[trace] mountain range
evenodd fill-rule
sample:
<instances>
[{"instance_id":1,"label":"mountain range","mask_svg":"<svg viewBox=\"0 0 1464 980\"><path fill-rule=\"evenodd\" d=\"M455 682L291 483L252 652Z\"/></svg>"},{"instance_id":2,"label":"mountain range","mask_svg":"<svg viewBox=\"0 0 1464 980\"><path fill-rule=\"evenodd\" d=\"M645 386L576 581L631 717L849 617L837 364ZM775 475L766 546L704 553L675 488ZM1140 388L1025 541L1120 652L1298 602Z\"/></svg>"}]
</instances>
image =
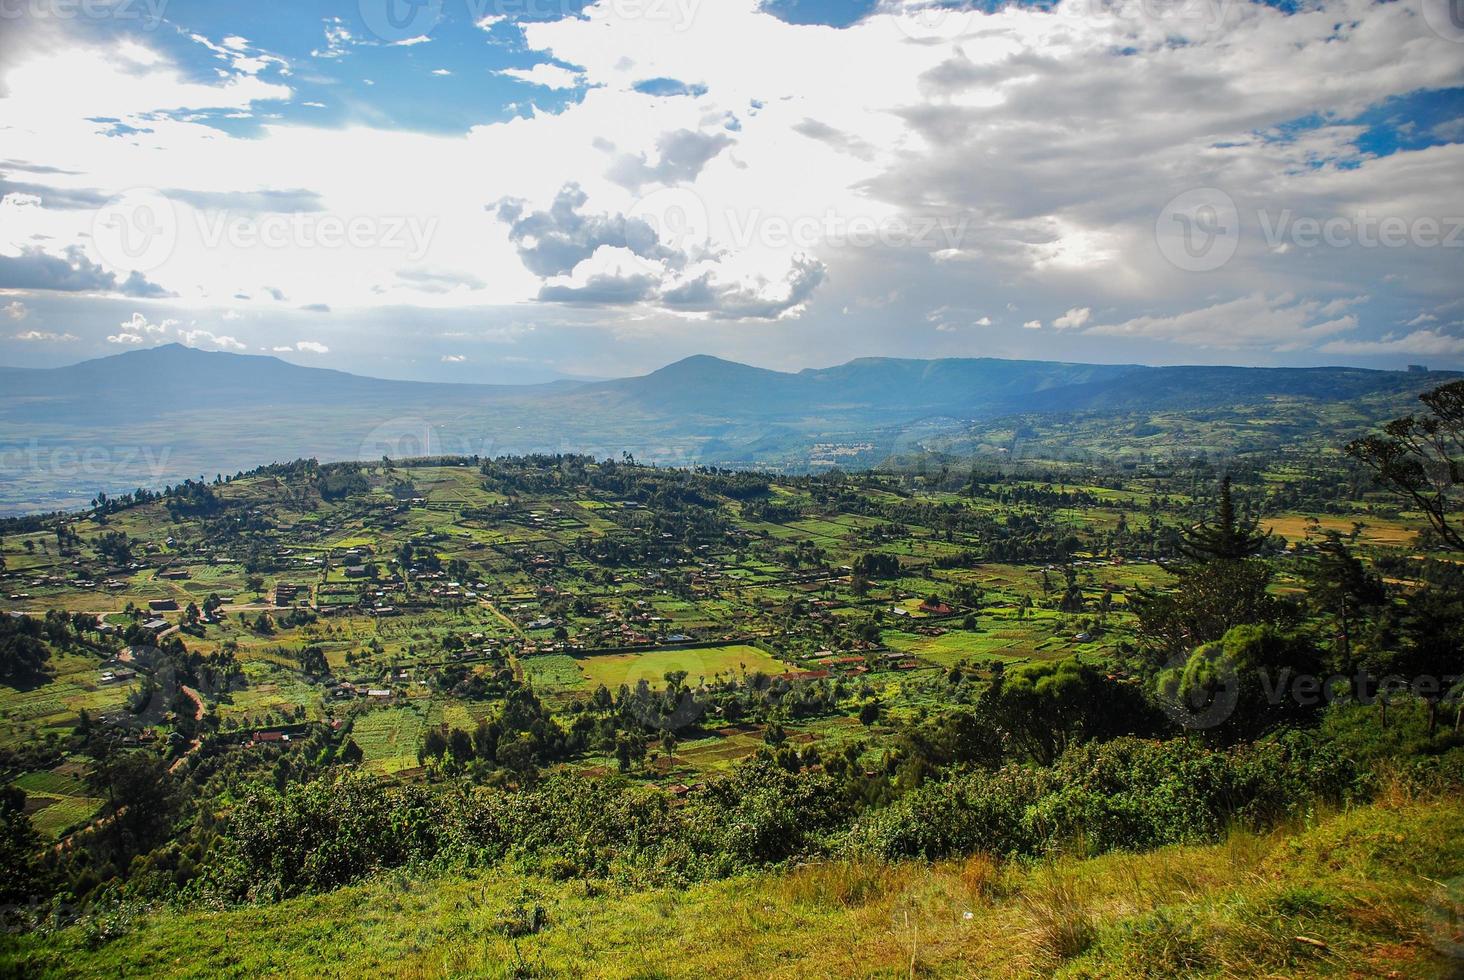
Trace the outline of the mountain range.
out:
<instances>
[{"instance_id":1,"label":"mountain range","mask_svg":"<svg viewBox=\"0 0 1464 980\"><path fill-rule=\"evenodd\" d=\"M524 451L587 452L665 462L808 469L836 462L872 464L900 449L931 448L930 439L985 446L979 435L1011 428L1017 418L1028 431L1078 418L1131 422L1164 413L1236 412L1263 422L1284 422L1298 412L1325 419L1329 408L1353 429L1407 410L1415 395L1456 375L1347 368L1160 367L970 358L932 360L864 358L833 367L783 373L699 354L642 376L597 382L564 381L524 386L406 382L293 365L274 357L205 351L170 343L53 369L0 368L0 511L13 512L82 504L99 490L117 492L309 455L325 460L452 453L491 455Z\"/></svg>"}]
</instances>

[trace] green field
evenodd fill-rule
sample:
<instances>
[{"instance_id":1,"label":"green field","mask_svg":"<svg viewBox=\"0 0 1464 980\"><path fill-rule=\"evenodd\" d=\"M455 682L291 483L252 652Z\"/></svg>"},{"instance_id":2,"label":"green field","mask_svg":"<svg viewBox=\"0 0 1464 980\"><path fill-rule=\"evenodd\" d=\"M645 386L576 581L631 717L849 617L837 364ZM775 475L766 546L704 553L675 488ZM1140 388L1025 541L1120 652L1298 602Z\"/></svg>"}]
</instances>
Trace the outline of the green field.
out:
<instances>
[{"instance_id":1,"label":"green field","mask_svg":"<svg viewBox=\"0 0 1464 980\"><path fill-rule=\"evenodd\" d=\"M418 766L417 754L425 729L423 716L412 707L392 707L367 711L355 719L350 736L363 751L365 764L372 770L382 774L389 775Z\"/></svg>"},{"instance_id":2,"label":"green field","mask_svg":"<svg viewBox=\"0 0 1464 980\"><path fill-rule=\"evenodd\" d=\"M788 672L791 668L758 649L747 645L735 644L726 646L689 650L662 650L653 652L582 656L575 658L583 679L581 687L592 691L602 684L613 692L623 685L634 688L642 679L655 686L663 686L666 672L685 671L689 683L717 677L740 678L759 672L776 675Z\"/></svg>"}]
</instances>

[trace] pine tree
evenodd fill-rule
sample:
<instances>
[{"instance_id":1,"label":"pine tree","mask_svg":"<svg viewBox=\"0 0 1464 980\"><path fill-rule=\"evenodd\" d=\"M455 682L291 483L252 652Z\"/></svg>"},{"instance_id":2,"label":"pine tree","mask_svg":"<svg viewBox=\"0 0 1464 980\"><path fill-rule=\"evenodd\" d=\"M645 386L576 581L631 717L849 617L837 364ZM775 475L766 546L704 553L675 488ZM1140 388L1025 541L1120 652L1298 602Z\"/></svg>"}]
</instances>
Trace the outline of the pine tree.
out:
<instances>
[{"instance_id":1,"label":"pine tree","mask_svg":"<svg viewBox=\"0 0 1464 980\"><path fill-rule=\"evenodd\" d=\"M1267 535L1257 532L1257 518L1237 516L1231 489L1231 479L1227 474L1220 483L1218 513L1213 521L1204 521L1182 532L1178 549L1187 559L1202 564L1217 561L1238 561L1253 557L1261 552Z\"/></svg>"}]
</instances>

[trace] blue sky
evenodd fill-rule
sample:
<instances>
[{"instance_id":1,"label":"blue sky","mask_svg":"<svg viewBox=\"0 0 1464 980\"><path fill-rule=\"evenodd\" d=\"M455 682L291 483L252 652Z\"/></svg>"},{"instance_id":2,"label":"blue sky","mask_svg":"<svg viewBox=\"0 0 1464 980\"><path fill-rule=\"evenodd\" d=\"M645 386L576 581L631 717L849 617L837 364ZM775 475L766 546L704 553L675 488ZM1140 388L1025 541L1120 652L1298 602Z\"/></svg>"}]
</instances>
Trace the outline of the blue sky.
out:
<instances>
[{"instance_id":1,"label":"blue sky","mask_svg":"<svg viewBox=\"0 0 1464 980\"><path fill-rule=\"evenodd\" d=\"M381 375L473 382L635 374L696 352L791 370L871 355L1032 357L1092 361L1464 367L1464 33L1448 18L1447 0L1265 4L1228 0L1064 0L1024 6L893 0L392 0L258 5L122 0L86 8L42 0L8 10L0 37L0 363L46 366L172 341Z\"/></svg>"}]
</instances>

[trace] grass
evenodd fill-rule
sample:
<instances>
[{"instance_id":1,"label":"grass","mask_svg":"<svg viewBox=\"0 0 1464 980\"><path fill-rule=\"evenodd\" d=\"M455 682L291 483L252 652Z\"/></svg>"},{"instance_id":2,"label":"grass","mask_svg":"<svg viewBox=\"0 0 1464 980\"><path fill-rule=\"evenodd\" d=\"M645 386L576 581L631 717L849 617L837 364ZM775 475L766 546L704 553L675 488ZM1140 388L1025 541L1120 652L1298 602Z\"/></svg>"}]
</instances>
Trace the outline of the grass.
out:
<instances>
[{"instance_id":1,"label":"grass","mask_svg":"<svg viewBox=\"0 0 1464 980\"><path fill-rule=\"evenodd\" d=\"M551 694L577 689L583 686L584 677L579 668L578 662L572 657L561 654L553 654L527 657L519 659L527 679L531 682L537 692Z\"/></svg>"},{"instance_id":2,"label":"grass","mask_svg":"<svg viewBox=\"0 0 1464 980\"><path fill-rule=\"evenodd\" d=\"M1079 860L1000 864L982 855L930 865L836 861L676 890L624 892L598 882L559 882L502 869L435 878L390 874L356 887L267 907L161 910L141 918L125 938L94 944L86 923L56 933L11 937L0 946L0 971L33 976L304 976L308 975L702 977L746 976L1157 977L1442 976L1459 967L1440 883L1464 870L1464 805L1456 800L1396 799L1262 835L1238 831L1221 843Z\"/></svg>"},{"instance_id":3,"label":"grass","mask_svg":"<svg viewBox=\"0 0 1464 980\"><path fill-rule=\"evenodd\" d=\"M358 717L352 726L351 737L362 749L366 766L373 771L384 774L392 774L418 765L417 751L422 742L425 725L423 717L418 711L405 707L395 707L370 711Z\"/></svg>"},{"instance_id":4,"label":"grass","mask_svg":"<svg viewBox=\"0 0 1464 980\"><path fill-rule=\"evenodd\" d=\"M759 671L771 675L786 673L790 668L761 650L747 645L735 644L710 648L679 650L662 650L639 653L587 656L575 658L584 677L584 687L592 691L601 683L613 692L622 684L633 687L643 678L656 689L664 686L664 676L667 672L685 670L690 684L701 678L710 679L719 674L740 678L744 670L749 675Z\"/></svg>"}]
</instances>

